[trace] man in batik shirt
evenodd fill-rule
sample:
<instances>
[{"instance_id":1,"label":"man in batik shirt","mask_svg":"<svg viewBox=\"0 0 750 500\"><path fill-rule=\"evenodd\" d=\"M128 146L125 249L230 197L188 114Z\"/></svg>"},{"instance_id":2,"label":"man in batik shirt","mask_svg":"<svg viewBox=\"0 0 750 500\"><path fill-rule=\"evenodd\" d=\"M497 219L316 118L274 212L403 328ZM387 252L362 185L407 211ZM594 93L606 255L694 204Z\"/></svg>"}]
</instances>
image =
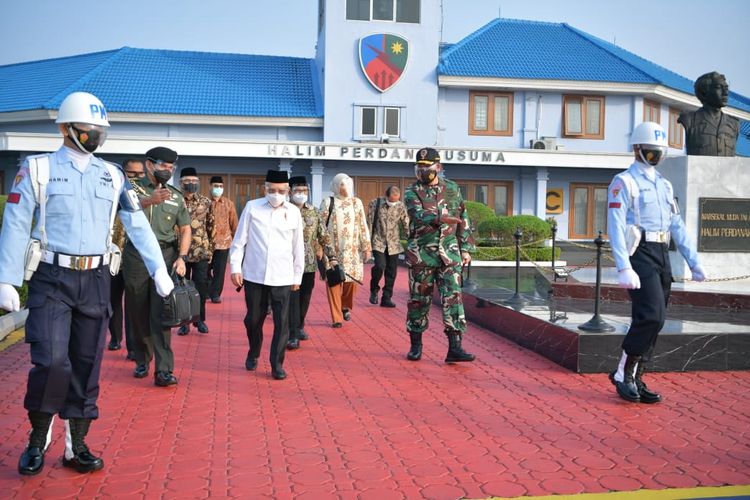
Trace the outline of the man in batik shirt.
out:
<instances>
[{"instance_id":1,"label":"man in batik shirt","mask_svg":"<svg viewBox=\"0 0 750 500\"><path fill-rule=\"evenodd\" d=\"M313 206L308 203L309 189L306 178L303 176L291 177L289 181L291 189L291 200L300 210L304 224L304 236L305 266L300 289L291 293L289 327L290 331L287 349L299 349L299 341L309 339L308 335L304 329L304 323L315 282L315 274L317 270L317 260L323 257L323 253L334 266L337 262L328 232L326 230L319 212Z\"/></svg>"}]
</instances>

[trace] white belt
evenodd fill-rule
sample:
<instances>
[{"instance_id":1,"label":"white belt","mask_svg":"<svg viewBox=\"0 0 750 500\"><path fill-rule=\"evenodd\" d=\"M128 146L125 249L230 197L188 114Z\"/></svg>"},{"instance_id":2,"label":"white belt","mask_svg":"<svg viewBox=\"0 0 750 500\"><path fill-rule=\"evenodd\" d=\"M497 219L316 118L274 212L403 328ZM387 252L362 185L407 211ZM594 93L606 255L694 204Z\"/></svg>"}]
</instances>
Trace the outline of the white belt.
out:
<instances>
[{"instance_id":1,"label":"white belt","mask_svg":"<svg viewBox=\"0 0 750 500\"><path fill-rule=\"evenodd\" d=\"M668 244L670 240L670 233L663 231L644 231L644 235L645 241L650 242L656 242L661 243Z\"/></svg>"},{"instance_id":2,"label":"white belt","mask_svg":"<svg viewBox=\"0 0 750 500\"><path fill-rule=\"evenodd\" d=\"M81 271L93 269L97 268L101 265L109 265L109 254L90 256L73 256L47 251L42 251L41 261L46 263L73 270ZM55 262L55 256L57 256L57 262Z\"/></svg>"}]
</instances>

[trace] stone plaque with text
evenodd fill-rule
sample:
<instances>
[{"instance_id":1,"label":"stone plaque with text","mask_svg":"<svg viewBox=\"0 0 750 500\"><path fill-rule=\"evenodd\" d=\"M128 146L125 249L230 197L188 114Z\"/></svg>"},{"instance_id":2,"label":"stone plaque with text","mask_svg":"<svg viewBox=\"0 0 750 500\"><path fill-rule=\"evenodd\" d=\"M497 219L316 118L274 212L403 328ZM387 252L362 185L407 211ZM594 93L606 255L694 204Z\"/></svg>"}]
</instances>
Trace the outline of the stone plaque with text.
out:
<instances>
[{"instance_id":1,"label":"stone plaque with text","mask_svg":"<svg viewBox=\"0 0 750 500\"><path fill-rule=\"evenodd\" d=\"M699 229L698 250L702 252L750 252L750 199L714 198L699 198Z\"/></svg>"}]
</instances>

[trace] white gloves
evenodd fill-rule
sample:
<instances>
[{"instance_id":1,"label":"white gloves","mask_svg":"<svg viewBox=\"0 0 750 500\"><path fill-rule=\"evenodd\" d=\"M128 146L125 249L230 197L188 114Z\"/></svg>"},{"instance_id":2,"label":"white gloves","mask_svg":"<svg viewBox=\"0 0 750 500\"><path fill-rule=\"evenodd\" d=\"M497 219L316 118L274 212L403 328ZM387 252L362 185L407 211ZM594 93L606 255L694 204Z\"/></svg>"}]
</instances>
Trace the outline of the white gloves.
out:
<instances>
[{"instance_id":1,"label":"white gloves","mask_svg":"<svg viewBox=\"0 0 750 500\"><path fill-rule=\"evenodd\" d=\"M703 265L698 264L693 268L691 269L692 277L692 281L701 282L706 280L706 275L705 271L702 266Z\"/></svg>"},{"instance_id":2,"label":"white gloves","mask_svg":"<svg viewBox=\"0 0 750 500\"><path fill-rule=\"evenodd\" d=\"M640 279L636 272L631 268L627 268L629 269L624 269L618 272L618 282L620 287L628 289L639 289L641 286Z\"/></svg>"},{"instance_id":3,"label":"white gloves","mask_svg":"<svg viewBox=\"0 0 750 500\"><path fill-rule=\"evenodd\" d=\"M4 283L0 283L0 309L12 312L20 310L20 301L19 296L14 286Z\"/></svg>"},{"instance_id":4,"label":"white gloves","mask_svg":"<svg viewBox=\"0 0 750 500\"><path fill-rule=\"evenodd\" d=\"M165 267L160 267L154 274L153 278L157 292L161 297L167 297L171 292L174 288L174 283L168 272Z\"/></svg>"}]
</instances>

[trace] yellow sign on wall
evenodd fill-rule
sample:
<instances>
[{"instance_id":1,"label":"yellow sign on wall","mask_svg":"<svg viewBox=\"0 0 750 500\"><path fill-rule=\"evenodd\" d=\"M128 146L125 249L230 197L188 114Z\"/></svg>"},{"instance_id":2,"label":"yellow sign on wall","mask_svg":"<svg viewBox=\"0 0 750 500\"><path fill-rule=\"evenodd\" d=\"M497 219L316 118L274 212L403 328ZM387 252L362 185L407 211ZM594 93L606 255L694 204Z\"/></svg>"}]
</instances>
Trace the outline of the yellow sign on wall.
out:
<instances>
[{"instance_id":1,"label":"yellow sign on wall","mask_svg":"<svg viewBox=\"0 0 750 500\"><path fill-rule=\"evenodd\" d=\"M546 214L559 214L563 213L563 188L548 188L546 196Z\"/></svg>"}]
</instances>

